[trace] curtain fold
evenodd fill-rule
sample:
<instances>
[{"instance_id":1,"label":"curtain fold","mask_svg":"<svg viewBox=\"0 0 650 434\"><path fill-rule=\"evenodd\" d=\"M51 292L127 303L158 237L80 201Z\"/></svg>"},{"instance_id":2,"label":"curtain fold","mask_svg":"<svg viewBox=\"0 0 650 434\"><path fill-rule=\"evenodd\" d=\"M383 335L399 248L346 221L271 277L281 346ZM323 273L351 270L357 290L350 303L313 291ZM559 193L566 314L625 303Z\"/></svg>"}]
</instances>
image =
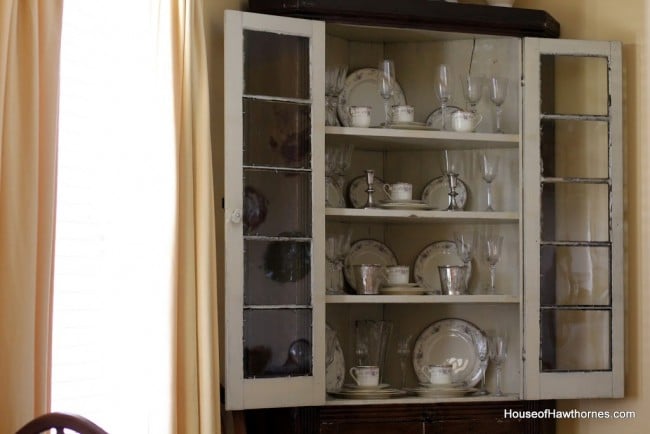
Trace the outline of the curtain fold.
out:
<instances>
[{"instance_id":1,"label":"curtain fold","mask_svg":"<svg viewBox=\"0 0 650 434\"><path fill-rule=\"evenodd\" d=\"M178 183L175 309L175 343L173 428L176 433L208 434L220 432L219 373L218 345L216 248L211 147L209 117L207 58L203 19L203 4L201 0L172 0L172 35L174 75L175 114L177 134L177 159Z\"/></svg>"},{"instance_id":2,"label":"curtain fold","mask_svg":"<svg viewBox=\"0 0 650 434\"><path fill-rule=\"evenodd\" d=\"M49 406L52 276L53 266L59 83L59 62L63 0L1 0L0 5L0 386L0 433L13 432L36 415L46 412Z\"/></svg>"}]
</instances>

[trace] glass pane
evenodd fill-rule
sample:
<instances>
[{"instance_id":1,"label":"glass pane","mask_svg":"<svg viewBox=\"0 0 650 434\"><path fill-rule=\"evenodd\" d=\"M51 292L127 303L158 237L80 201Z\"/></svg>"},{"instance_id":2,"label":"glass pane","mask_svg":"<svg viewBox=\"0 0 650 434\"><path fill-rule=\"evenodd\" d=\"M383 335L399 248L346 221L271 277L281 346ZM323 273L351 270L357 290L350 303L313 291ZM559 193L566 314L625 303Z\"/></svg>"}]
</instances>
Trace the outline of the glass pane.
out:
<instances>
[{"instance_id":1,"label":"glass pane","mask_svg":"<svg viewBox=\"0 0 650 434\"><path fill-rule=\"evenodd\" d=\"M309 38L264 32L245 30L244 35L244 72L245 76L244 93L251 95L260 95L280 97L310 99L309 85L310 60L309 55Z\"/></svg>"},{"instance_id":2,"label":"glass pane","mask_svg":"<svg viewBox=\"0 0 650 434\"><path fill-rule=\"evenodd\" d=\"M543 112L549 114L577 114L608 115L608 66L606 58L590 57L542 55L542 71L552 71L550 75L542 75L542 95L552 95L554 99L554 109L543 103Z\"/></svg>"},{"instance_id":3,"label":"glass pane","mask_svg":"<svg viewBox=\"0 0 650 434\"><path fill-rule=\"evenodd\" d=\"M244 305L310 305L310 286L311 244L307 242L285 241L269 241L245 240L244 278L245 280Z\"/></svg>"},{"instance_id":4,"label":"glass pane","mask_svg":"<svg viewBox=\"0 0 650 434\"><path fill-rule=\"evenodd\" d=\"M309 168L311 161L311 122L309 105L281 102L275 102L245 98L243 101L244 105L244 164L251 166L274 166L296 168Z\"/></svg>"},{"instance_id":5,"label":"glass pane","mask_svg":"<svg viewBox=\"0 0 650 434\"><path fill-rule=\"evenodd\" d=\"M609 188L607 184L554 183L556 184L544 184L542 190L542 241L609 241Z\"/></svg>"},{"instance_id":6,"label":"glass pane","mask_svg":"<svg viewBox=\"0 0 650 434\"><path fill-rule=\"evenodd\" d=\"M583 247L541 246L541 301L543 306L562 305L610 305L610 249L606 247Z\"/></svg>"},{"instance_id":7,"label":"glass pane","mask_svg":"<svg viewBox=\"0 0 650 434\"><path fill-rule=\"evenodd\" d=\"M611 370L611 312L607 310L545 310L541 312L542 342L542 371L607 370Z\"/></svg>"},{"instance_id":8,"label":"glass pane","mask_svg":"<svg viewBox=\"0 0 650 434\"><path fill-rule=\"evenodd\" d=\"M275 310L244 310L244 378L265 377L300 376L312 375L311 309L279 309Z\"/></svg>"},{"instance_id":9,"label":"glass pane","mask_svg":"<svg viewBox=\"0 0 650 434\"><path fill-rule=\"evenodd\" d=\"M244 173L244 235L256 235L277 236L281 234L294 234L290 236L311 236L311 178L309 173L283 172L254 170L246 169Z\"/></svg>"},{"instance_id":10,"label":"glass pane","mask_svg":"<svg viewBox=\"0 0 650 434\"><path fill-rule=\"evenodd\" d=\"M542 147L543 165L542 176L549 177L609 178L609 148L608 123L597 121L551 120L543 120L542 125Z\"/></svg>"}]
</instances>

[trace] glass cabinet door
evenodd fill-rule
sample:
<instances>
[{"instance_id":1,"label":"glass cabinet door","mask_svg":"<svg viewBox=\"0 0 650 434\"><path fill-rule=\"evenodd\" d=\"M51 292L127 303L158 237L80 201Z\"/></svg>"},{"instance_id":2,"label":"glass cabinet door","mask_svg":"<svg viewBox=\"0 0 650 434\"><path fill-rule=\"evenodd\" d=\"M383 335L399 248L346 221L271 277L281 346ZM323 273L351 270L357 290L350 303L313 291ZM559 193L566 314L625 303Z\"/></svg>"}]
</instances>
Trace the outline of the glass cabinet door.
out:
<instances>
[{"instance_id":1,"label":"glass cabinet door","mask_svg":"<svg viewBox=\"0 0 650 434\"><path fill-rule=\"evenodd\" d=\"M621 87L621 49L619 43L564 40L526 39L524 54L524 166L525 250L525 399L584 397L618 397L623 395L623 271Z\"/></svg>"},{"instance_id":2,"label":"glass cabinet door","mask_svg":"<svg viewBox=\"0 0 650 434\"><path fill-rule=\"evenodd\" d=\"M320 404L324 399L324 371L321 339L324 340L323 267L324 187L314 173L322 173L323 131L324 119L324 28L323 23L232 11L227 11L225 25L225 199L225 228L226 294L225 299L226 349L225 376L226 409L235 409Z\"/></svg>"}]
</instances>

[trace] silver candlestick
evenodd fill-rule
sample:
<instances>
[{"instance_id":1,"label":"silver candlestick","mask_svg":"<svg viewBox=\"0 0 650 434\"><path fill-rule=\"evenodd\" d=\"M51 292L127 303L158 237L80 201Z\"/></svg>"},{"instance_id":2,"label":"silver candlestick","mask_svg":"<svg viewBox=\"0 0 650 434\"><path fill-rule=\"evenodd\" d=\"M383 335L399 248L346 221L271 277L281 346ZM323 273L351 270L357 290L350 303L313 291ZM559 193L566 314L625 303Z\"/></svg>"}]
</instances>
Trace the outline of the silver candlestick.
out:
<instances>
[{"instance_id":1,"label":"silver candlestick","mask_svg":"<svg viewBox=\"0 0 650 434\"><path fill-rule=\"evenodd\" d=\"M374 186L374 170L370 169L365 170L367 179L367 190L366 188L367 195L367 201L363 208L375 208L376 206L375 200L373 195L375 191Z\"/></svg>"}]
</instances>

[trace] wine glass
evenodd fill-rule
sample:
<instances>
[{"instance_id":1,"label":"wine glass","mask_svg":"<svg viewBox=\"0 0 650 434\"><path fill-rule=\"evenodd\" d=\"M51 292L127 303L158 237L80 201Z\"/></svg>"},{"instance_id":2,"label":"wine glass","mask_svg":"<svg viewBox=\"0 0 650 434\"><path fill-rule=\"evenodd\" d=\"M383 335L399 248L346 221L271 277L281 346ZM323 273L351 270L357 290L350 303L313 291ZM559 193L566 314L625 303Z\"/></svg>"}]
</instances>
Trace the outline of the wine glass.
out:
<instances>
[{"instance_id":1,"label":"wine glass","mask_svg":"<svg viewBox=\"0 0 650 434\"><path fill-rule=\"evenodd\" d=\"M326 329L326 368L330 366L334 359L335 347L337 338L336 331L332 329L328 326Z\"/></svg>"},{"instance_id":2,"label":"wine glass","mask_svg":"<svg viewBox=\"0 0 650 434\"><path fill-rule=\"evenodd\" d=\"M404 388L406 384L406 370L407 364L411 354L410 342L413 336L414 335L409 334L403 335L398 338L397 347L397 353L400 360L401 378L401 388Z\"/></svg>"},{"instance_id":3,"label":"wine glass","mask_svg":"<svg viewBox=\"0 0 650 434\"><path fill-rule=\"evenodd\" d=\"M491 186L498 173L500 155L488 153L483 153L480 158L482 178L487 183L487 204L486 211L494 211L492 190Z\"/></svg>"},{"instance_id":4,"label":"wine glass","mask_svg":"<svg viewBox=\"0 0 650 434\"><path fill-rule=\"evenodd\" d=\"M494 76L490 78L490 100L496 107L496 133L503 133L502 124L502 105L506 99L509 80L504 77Z\"/></svg>"},{"instance_id":5,"label":"wine glass","mask_svg":"<svg viewBox=\"0 0 650 434\"><path fill-rule=\"evenodd\" d=\"M451 99L451 90L450 75L448 66L444 64L438 66L435 82L435 93L441 105L441 131L446 130L447 106Z\"/></svg>"},{"instance_id":6,"label":"wine glass","mask_svg":"<svg viewBox=\"0 0 650 434\"><path fill-rule=\"evenodd\" d=\"M474 230L470 233L454 232L454 240L456 247L457 253L460 258L466 267L468 267L474 255L474 250L478 243L478 234L476 230ZM470 276L469 272L466 277L466 288L471 276Z\"/></svg>"},{"instance_id":7,"label":"wine glass","mask_svg":"<svg viewBox=\"0 0 650 434\"><path fill-rule=\"evenodd\" d=\"M490 360L494 361L496 368L496 390L493 395L496 396L505 396L501 389L501 380L503 363L504 363L507 357L507 351L508 337L506 331L488 335L489 345L488 343Z\"/></svg>"},{"instance_id":8,"label":"wine glass","mask_svg":"<svg viewBox=\"0 0 650 434\"><path fill-rule=\"evenodd\" d=\"M468 74L461 76L461 80L463 87L463 94L469 105L471 112L475 114L477 112L476 105L480 100L482 96L485 79L484 75L473 75Z\"/></svg>"},{"instance_id":9,"label":"wine glass","mask_svg":"<svg viewBox=\"0 0 650 434\"><path fill-rule=\"evenodd\" d=\"M478 330L474 330L471 334L472 340L476 349L478 358L480 362L481 374L481 384L480 389L473 394L481 396L489 394L486 388L486 373L488 365L489 347L488 339L482 331Z\"/></svg>"},{"instance_id":10,"label":"wine glass","mask_svg":"<svg viewBox=\"0 0 650 434\"><path fill-rule=\"evenodd\" d=\"M389 111L390 109L390 101L394 94L395 86L395 67L393 61L388 59L386 59L379 63L379 73L378 86L379 92L384 101L385 118L384 127L389 127L390 119L389 120L390 115Z\"/></svg>"},{"instance_id":11,"label":"wine glass","mask_svg":"<svg viewBox=\"0 0 650 434\"><path fill-rule=\"evenodd\" d=\"M496 274L496 265L500 258L503 241L503 236L492 233L487 233L485 236L483 253L485 261L486 261L489 267L490 275L490 280L487 292L494 295L496 292L495 284Z\"/></svg>"},{"instance_id":12,"label":"wine glass","mask_svg":"<svg viewBox=\"0 0 650 434\"><path fill-rule=\"evenodd\" d=\"M345 65L339 65L335 66L326 67L325 81L326 109L326 126L339 126L340 124L337 114L338 98L344 86L348 67Z\"/></svg>"},{"instance_id":13,"label":"wine glass","mask_svg":"<svg viewBox=\"0 0 650 434\"><path fill-rule=\"evenodd\" d=\"M326 241L326 256L328 268L326 287L326 294L344 294L343 262L350 249L351 234L348 230L346 233L328 237Z\"/></svg>"},{"instance_id":14,"label":"wine glass","mask_svg":"<svg viewBox=\"0 0 650 434\"><path fill-rule=\"evenodd\" d=\"M456 210L460 209L455 198L458 194L456 190L460 168L460 158L455 151L444 150L441 161L441 170L444 175L447 176L449 188L449 202L447 210Z\"/></svg>"}]
</instances>

